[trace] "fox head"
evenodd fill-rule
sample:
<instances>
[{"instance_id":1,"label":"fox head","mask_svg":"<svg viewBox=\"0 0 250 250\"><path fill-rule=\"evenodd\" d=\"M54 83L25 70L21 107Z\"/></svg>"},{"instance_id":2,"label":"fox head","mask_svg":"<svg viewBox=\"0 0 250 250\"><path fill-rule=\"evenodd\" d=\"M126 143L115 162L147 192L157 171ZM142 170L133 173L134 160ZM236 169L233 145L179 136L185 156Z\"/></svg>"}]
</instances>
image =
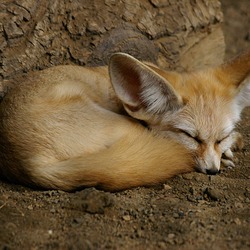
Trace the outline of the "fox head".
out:
<instances>
[{"instance_id":1,"label":"fox head","mask_svg":"<svg viewBox=\"0 0 250 250\"><path fill-rule=\"evenodd\" d=\"M245 107L250 106L250 51L216 68L187 73L167 72L160 69L156 66L147 63L143 63L126 54L120 53L115 54L111 57L109 65L109 71L111 80L115 93L121 101L128 114L136 119L146 122L148 127L167 138L173 138L178 141L194 153L198 170L204 173L213 174L217 173L220 168L222 154L229 150L235 140L233 131L242 111Z\"/></svg>"}]
</instances>

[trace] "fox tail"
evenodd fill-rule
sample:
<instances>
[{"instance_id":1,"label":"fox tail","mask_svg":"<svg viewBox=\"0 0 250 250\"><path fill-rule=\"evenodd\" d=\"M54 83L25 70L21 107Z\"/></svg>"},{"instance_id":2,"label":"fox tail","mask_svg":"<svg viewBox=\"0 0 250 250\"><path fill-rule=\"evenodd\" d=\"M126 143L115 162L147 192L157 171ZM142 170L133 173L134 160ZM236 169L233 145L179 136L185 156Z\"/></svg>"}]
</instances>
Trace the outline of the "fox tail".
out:
<instances>
[{"instance_id":1,"label":"fox tail","mask_svg":"<svg viewBox=\"0 0 250 250\"><path fill-rule=\"evenodd\" d=\"M159 137L148 132L144 131L136 136L129 136L122 138L110 147L96 153L87 155L83 155L58 162L39 167L33 173L33 182L44 188L48 188L59 189L69 191L83 187L88 187L92 186L109 191L116 191L139 186L148 186L163 182L163 181L177 174L193 171L194 167L194 162L192 153L174 140Z\"/></svg>"}]
</instances>

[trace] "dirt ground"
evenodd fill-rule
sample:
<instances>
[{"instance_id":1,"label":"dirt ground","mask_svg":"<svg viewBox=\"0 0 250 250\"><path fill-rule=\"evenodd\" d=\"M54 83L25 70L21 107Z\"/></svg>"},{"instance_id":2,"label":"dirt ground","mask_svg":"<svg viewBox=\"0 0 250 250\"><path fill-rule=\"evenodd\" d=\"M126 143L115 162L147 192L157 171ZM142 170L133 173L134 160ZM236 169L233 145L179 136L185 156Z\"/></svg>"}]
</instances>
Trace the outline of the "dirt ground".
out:
<instances>
[{"instance_id":1,"label":"dirt ground","mask_svg":"<svg viewBox=\"0 0 250 250\"><path fill-rule=\"evenodd\" d=\"M250 249L250 109L246 109L237 130L244 134L245 146L243 151L236 153L236 168L223 170L218 176L207 176L203 174L193 173L175 177L164 184L153 188L138 188L117 193L107 193L90 188L74 193L68 193L60 191L35 191L25 187L0 182L0 249L122 249L214 249ZM250 32L249 28L250 18L250 0L237 1L231 0L223 0L223 9L225 16L225 35L227 46L227 59L245 48L249 48L250 40Z\"/></svg>"}]
</instances>

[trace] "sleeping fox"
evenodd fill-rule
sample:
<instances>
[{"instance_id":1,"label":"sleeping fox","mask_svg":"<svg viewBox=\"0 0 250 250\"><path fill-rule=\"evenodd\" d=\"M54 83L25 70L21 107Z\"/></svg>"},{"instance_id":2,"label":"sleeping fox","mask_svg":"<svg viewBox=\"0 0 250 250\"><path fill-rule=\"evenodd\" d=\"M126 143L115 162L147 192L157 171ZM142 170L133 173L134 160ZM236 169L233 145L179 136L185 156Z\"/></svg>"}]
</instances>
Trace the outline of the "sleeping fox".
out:
<instances>
[{"instance_id":1,"label":"sleeping fox","mask_svg":"<svg viewBox=\"0 0 250 250\"><path fill-rule=\"evenodd\" d=\"M111 58L108 66L91 68L76 66L58 66L29 74L8 93L0 105L0 176L13 182L50 189L72 190L92 186L111 191L155 184L159 183L176 174L197 170L209 174L215 174L219 171L221 162L229 166L233 165L231 148L241 145L241 135L233 130L239 120L241 111L250 104L250 51L216 68L187 73L167 72L151 64L141 62L127 54L121 53L114 54Z\"/></svg>"}]
</instances>

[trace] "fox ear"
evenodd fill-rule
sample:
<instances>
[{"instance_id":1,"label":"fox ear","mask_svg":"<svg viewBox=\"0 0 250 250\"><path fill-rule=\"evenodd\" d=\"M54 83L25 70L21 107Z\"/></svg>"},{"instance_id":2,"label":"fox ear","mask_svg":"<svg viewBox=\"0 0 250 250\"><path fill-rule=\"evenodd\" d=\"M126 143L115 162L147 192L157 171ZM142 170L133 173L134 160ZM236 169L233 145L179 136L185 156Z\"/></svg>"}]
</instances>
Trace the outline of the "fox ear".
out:
<instances>
[{"instance_id":1,"label":"fox ear","mask_svg":"<svg viewBox=\"0 0 250 250\"><path fill-rule=\"evenodd\" d=\"M237 57L231 61L221 66L218 70L218 76L220 76L223 83L228 85L228 87L233 86L236 90L235 100L240 109L240 111L244 108L248 106L250 106L250 50L246 52Z\"/></svg>"},{"instance_id":2,"label":"fox ear","mask_svg":"<svg viewBox=\"0 0 250 250\"><path fill-rule=\"evenodd\" d=\"M247 77L242 81L238 88L239 90L239 91L236 96L236 100L238 105L240 106L241 110L246 107L250 106L250 72Z\"/></svg>"},{"instance_id":3,"label":"fox ear","mask_svg":"<svg viewBox=\"0 0 250 250\"><path fill-rule=\"evenodd\" d=\"M168 81L144 64L131 56L123 53L116 53L111 58L109 64L109 71L112 85L118 97L123 103L126 110L132 116L139 119L146 120L146 117L154 115L161 114L165 112L178 110L182 106L182 102L181 98Z\"/></svg>"}]
</instances>

